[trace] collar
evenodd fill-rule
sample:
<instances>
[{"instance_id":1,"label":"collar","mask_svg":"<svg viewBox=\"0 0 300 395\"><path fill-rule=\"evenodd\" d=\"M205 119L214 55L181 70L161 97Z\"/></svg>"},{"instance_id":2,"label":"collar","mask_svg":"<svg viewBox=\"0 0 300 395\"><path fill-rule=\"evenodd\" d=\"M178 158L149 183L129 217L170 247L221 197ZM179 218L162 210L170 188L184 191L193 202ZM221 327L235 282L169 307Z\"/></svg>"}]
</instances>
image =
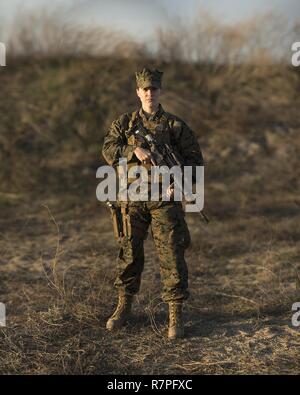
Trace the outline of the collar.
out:
<instances>
[{"instance_id":1,"label":"collar","mask_svg":"<svg viewBox=\"0 0 300 395\"><path fill-rule=\"evenodd\" d=\"M159 119L160 119L164 112L163 108L161 104L159 104L158 109L154 114L150 114L145 112L142 107L140 108L139 113L139 114L143 121L155 121Z\"/></svg>"}]
</instances>

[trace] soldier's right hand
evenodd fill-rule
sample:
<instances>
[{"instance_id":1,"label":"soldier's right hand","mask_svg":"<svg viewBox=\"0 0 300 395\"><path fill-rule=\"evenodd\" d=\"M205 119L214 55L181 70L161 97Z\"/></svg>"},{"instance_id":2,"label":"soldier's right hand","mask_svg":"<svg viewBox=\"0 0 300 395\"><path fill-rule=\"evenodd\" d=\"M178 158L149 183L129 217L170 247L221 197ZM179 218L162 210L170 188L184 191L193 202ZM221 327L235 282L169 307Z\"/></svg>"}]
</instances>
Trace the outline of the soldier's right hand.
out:
<instances>
[{"instance_id":1,"label":"soldier's right hand","mask_svg":"<svg viewBox=\"0 0 300 395\"><path fill-rule=\"evenodd\" d=\"M151 154L149 150L139 147L137 147L134 151L134 153L139 160L143 163L150 163L151 159Z\"/></svg>"}]
</instances>

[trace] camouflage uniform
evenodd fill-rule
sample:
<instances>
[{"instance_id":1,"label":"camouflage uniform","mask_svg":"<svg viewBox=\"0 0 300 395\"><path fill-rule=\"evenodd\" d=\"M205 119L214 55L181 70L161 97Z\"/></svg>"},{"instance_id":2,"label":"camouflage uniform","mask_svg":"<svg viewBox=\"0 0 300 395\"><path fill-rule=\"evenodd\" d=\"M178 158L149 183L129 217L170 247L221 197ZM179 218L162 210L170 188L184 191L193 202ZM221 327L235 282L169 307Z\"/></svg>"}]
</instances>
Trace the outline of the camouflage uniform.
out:
<instances>
[{"instance_id":1,"label":"camouflage uniform","mask_svg":"<svg viewBox=\"0 0 300 395\"><path fill-rule=\"evenodd\" d=\"M131 225L131 237L123 240L119 251L117 263L117 277L114 283L120 293L132 295L136 294L139 290L144 263L144 252L143 243L147 236L149 225L151 225L151 230L154 242L159 255L161 280L163 286L162 297L165 302L184 300L188 298L188 270L184 255L185 249L190 245L190 235L185 220L181 202L170 201L143 201L127 202ZM127 137L126 132L131 129L138 120L142 121L143 125L155 135L157 141L169 143L180 154L184 161L184 165L194 166L203 165L202 153L193 132L181 119L167 112L166 113L160 104L158 111L153 115L146 114L142 108L131 113L125 113L113 122L105 138L102 153L109 165L116 166L120 157L126 157L129 165L141 165L134 153L137 146L141 146L139 142L135 140L134 136ZM140 81L137 86L144 87ZM151 80L151 85L155 85L155 81Z\"/></svg>"}]
</instances>

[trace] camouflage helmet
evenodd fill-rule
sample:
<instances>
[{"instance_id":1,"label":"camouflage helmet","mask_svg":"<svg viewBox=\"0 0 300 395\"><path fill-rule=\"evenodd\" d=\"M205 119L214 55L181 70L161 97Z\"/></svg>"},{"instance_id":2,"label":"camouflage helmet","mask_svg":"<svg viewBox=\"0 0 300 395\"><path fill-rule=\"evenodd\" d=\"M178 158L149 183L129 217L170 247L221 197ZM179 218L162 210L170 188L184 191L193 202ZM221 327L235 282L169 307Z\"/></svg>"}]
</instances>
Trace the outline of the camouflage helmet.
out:
<instances>
[{"instance_id":1,"label":"camouflage helmet","mask_svg":"<svg viewBox=\"0 0 300 395\"><path fill-rule=\"evenodd\" d=\"M135 72L137 87L140 88L144 88L142 89L149 87L161 88L162 84L161 85L163 73L157 69L153 70L145 68L140 72Z\"/></svg>"}]
</instances>

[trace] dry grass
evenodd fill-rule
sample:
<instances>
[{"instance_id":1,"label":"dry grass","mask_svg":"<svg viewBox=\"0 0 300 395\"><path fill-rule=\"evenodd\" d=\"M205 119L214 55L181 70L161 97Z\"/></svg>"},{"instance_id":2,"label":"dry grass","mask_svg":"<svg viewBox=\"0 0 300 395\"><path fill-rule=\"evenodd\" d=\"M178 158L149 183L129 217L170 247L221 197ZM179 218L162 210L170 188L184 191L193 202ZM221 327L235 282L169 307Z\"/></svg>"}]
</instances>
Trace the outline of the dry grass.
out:
<instances>
[{"instance_id":1,"label":"dry grass","mask_svg":"<svg viewBox=\"0 0 300 395\"><path fill-rule=\"evenodd\" d=\"M129 46L123 55L118 52L110 56L84 57L71 54L57 58L51 53L22 31L23 42L18 41L19 55L9 60L10 66L0 73L0 155L1 159L0 224L0 278L1 300L7 307L7 327L0 329L0 372L4 374L143 373L264 374L299 374L299 330L291 326L291 304L300 300L299 231L299 130L299 71L278 62L270 67L265 56L247 64L236 64L254 24L249 23L247 30L226 31L223 37L231 48L228 64L203 62L206 48L199 42L196 63L182 62L181 46L173 32L160 33L161 44L167 49L159 61L145 56L148 50ZM118 333L107 333L105 324L115 305L115 294L112 288L115 272L116 245L113 239L109 214L95 201L96 169L101 163L99 154L105 132L115 116L137 106L134 91L134 71L146 63L164 69L166 91L162 97L164 107L187 121L195 131L203 150L206 163L206 209L211 220L207 227L196 216L186 215L194 243L186 253L189 265L191 297L185 308L187 337L183 341L170 342L166 339L167 311L160 299L159 261L150 238L146 243L146 262L141 291L137 298L131 323ZM198 25L200 38L208 43L224 28L207 18L207 25ZM37 57L20 57L26 41ZM48 31L49 43L56 42ZM36 26L47 30L47 24Z\"/></svg>"},{"instance_id":2,"label":"dry grass","mask_svg":"<svg viewBox=\"0 0 300 395\"><path fill-rule=\"evenodd\" d=\"M136 301L132 318L129 325L116 334L105 331L105 323L115 304L116 296L112 288L115 266L116 249L108 213L90 199L89 204L74 205L74 198L67 199L67 194L63 201L54 198L12 209L18 213L14 220L1 221L1 278L2 300L7 306L7 327L1 329L1 343L0 364L2 373L47 373L71 374L138 373L142 374L197 373L229 374L270 373L299 373L297 351L300 341L299 331L291 326L291 305L300 298L296 285L299 274L299 248L285 232L287 219L267 220L262 216L232 218L226 221L215 218L207 228L198 218L187 216L194 243L187 253L190 271L190 283L191 297L185 308L187 338L181 341L170 342L166 339L167 311L157 296L161 290L158 273L159 261L153 250L153 240L146 241L146 264L141 291Z\"/></svg>"}]
</instances>

